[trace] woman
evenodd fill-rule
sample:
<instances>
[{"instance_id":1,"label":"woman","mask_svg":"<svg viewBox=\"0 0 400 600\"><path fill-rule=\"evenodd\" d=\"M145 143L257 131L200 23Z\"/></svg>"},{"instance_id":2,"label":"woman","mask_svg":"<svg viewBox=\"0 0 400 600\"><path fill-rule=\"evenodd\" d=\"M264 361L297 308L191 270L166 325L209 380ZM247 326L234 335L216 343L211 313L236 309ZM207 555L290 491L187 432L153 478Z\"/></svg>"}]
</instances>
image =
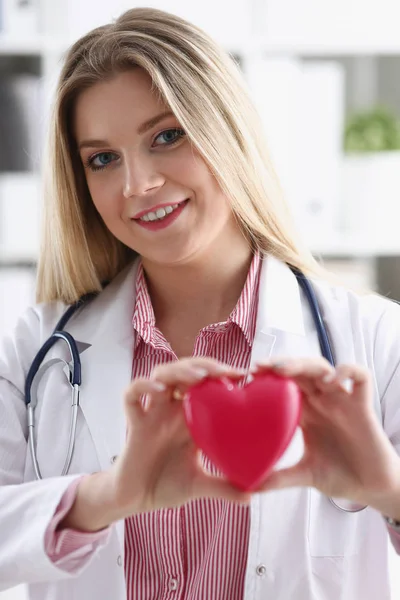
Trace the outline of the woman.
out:
<instances>
[{"instance_id":1,"label":"woman","mask_svg":"<svg viewBox=\"0 0 400 600\"><path fill-rule=\"evenodd\" d=\"M283 600L389 598L387 563L387 529L400 548L396 522L400 517L400 447L399 358L400 313L397 306L376 296L362 296L330 284L309 253L296 240L260 135L261 127L245 93L235 65L203 32L174 16L149 9L134 9L83 37L69 51L58 88L51 135L50 174L38 278L38 304L21 319L12 337L5 339L0 366L0 482L0 580L4 588L27 581L33 599L90 598L147 599L164 598L248 600L270 598ZM250 371L273 369L296 380L303 392L302 435L298 432L273 473L256 494L247 494L231 486L204 457L200 460L186 428L180 400L189 386L207 377L242 377ZM63 370L52 366L51 359L69 360L69 353L56 345L45 357L35 413L36 452L43 479L37 482L29 446L24 387L29 366L67 307L89 292L99 293L75 313L65 328L77 339L82 363L81 407L77 425L75 449L67 476L60 476L69 439L70 384ZM338 369L322 358L309 306L289 265L311 276L330 333ZM342 497L366 509L352 514L339 511L328 497Z\"/></svg>"}]
</instances>

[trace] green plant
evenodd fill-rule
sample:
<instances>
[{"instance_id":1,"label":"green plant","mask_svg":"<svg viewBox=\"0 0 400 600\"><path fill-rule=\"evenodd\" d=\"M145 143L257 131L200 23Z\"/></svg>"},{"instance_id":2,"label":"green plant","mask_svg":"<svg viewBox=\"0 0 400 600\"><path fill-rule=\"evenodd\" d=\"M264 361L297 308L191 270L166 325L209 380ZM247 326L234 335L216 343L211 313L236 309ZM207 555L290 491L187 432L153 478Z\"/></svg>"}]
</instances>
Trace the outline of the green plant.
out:
<instances>
[{"instance_id":1,"label":"green plant","mask_svg":"<svg viewBox=\"0 0 400 600\"><path fill-rule=\"evenodd\" d=\"M355 114L348 119L345 130L344 139L344 148L347 153L352 153L356 152L360 153L400 150L400 120L387 108L379 106L371 110Z\"/></svg>"}]
</instances>

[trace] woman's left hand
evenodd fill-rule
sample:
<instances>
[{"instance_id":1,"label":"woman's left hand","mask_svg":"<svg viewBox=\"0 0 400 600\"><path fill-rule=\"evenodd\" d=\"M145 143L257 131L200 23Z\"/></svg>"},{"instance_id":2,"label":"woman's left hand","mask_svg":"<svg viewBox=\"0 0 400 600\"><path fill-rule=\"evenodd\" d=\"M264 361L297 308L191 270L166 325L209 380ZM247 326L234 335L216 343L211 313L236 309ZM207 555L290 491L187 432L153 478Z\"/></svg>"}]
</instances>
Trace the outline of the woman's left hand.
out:
<instances>
[{"instance_id":1,"label":"woman's left hand","mask_svg":"<svg viewBox=\"0 0 400 600\"><path fill-rule=\"evenodd\" d=\"M329 497L342 497L364 505L369 505L388 514L395 498L396 510L400 510L400 459L383 430L374 411L371 377L366 369L353 365L341 365L335 369L323 358L300 358L296 359L284 359L275 364L258 365L257 371L272 370L295 381L301 389L303 396L302 412L300 424L304 440L304 455L298 464L290 468L274 471L268 478L260 491L290 487L313 486Z\"/></svg>"}]
</instances>

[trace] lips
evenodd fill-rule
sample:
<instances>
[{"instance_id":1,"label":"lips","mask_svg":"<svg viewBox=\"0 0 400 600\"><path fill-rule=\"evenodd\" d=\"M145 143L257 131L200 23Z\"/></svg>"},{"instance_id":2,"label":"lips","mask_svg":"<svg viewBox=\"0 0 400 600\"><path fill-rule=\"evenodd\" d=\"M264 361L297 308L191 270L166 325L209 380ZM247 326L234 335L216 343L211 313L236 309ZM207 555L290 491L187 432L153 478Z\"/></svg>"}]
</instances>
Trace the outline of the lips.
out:
<instances>
[{"instance_id":1,"label":"lips","mask_svg":"<svg viewBox=\"0 0 400 600\"><path fill-rule=\"evenodd\" d=\"M139 212L132 217L132 220L138 220L143 217L143 216L152 212L155 213L159 209L164 208L169 206L180 205L184 202L185 202L189 199L185 199L177 202L167 202L158 204L152 207L150 207L146 209Z\"/></svg>"}]
</instances>

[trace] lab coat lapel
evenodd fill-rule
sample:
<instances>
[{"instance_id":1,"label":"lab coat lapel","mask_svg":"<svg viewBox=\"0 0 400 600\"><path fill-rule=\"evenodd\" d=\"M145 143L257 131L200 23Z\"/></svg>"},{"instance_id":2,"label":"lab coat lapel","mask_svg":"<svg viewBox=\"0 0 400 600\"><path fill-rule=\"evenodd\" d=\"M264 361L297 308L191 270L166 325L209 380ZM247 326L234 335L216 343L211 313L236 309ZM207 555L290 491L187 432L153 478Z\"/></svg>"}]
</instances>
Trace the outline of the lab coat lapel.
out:
<instances>
[{"instance_id":1,"label":"lab coat lapel","mask_svg":"<svg viewBox=\"0 0 400 600\"><path fill-rule=\"evenodd\" d=\"M255 337L252 348L251 367L257 362L278 354L291 354L291 348L298 346L299 342L304 343L305 330L300 290L295 277L289 267L272 256L266 256L262 263L259 290L259 297Z\"/></svg>"},{"instance_id":2,"label":"lab coat lapel","mask_svg":"<svg viewBox=\"0 0 400 600\"><path fill-rule=\"evenodd\" d=\"M137 267L136 263L126 269L97 297L87 305L71 324L70 332L85 345L89 344L81 354L82 378L80 405L94 443L102 471L110 468L113 457L118 455L124 446L126 435L126 424L123 403L124 393L131 380L134 340L134 331L132 325L132 320L135 298L135 286ZM122 553L123 549L124 532L123 521L117 527Z\"/></svg>"},{"instance_id":3,"label":"lab coat lapel","mask_svg":"<svg viewBox=\"0 0 400 600\"><path fill-rule=\"evenodd\" d=\"M260 277L259 300L255 337L252 350L251 367L257 362L276 356L306 355L312 351L305 333L305 324L303 315L302 296L296 278L288 266L271 256L264 258ZM304 448L301 432L297 431L290 445L276 466L280 468L293 464L300 459ZM256 496L254 502L254 510L258 501Z\"/></svg>"},{"instance_id":4,"label":"lab coat lapel","mask_svg":"<svg viewBox=\"0 0 400 600\"><path fill-rule=\"evenodd\" d=\"M83 310L74 323L77 337L83 343L91 345L81 353L82 371L82 381L80 401L82 410L93 438L102 470L109 468L112 457L120 453L125 441L126 429L123 405L123 395L131 380L134 339L132 320L135 298L136 263L124 271L96 298Z\"/></svg>"}]
</instances>

